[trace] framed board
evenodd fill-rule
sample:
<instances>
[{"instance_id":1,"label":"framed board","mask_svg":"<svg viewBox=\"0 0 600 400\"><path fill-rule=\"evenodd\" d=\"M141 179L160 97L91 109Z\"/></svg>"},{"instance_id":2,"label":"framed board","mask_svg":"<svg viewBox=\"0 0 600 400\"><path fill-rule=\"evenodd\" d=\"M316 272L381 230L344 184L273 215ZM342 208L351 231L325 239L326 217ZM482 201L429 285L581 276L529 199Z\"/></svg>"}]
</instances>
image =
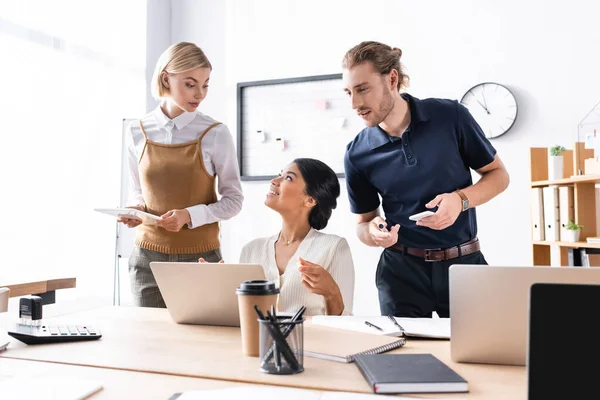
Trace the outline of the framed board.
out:
<instances>
[{"instance_id":1,"label":"framed board","mask_svg":"<svg viewBox=\"0 0 600 400\"><path fill-rule=\"evenodd\" d=\"M366 126L351 108L350 100L344 92L341 74L315 76L237 83L237 118L238 160L242 180L269 180L276 176L283 167L297 158L305 157L318 159L329 165L340 177L344 176L343 161L346 145Z\"/></svg>"}]
</instances>

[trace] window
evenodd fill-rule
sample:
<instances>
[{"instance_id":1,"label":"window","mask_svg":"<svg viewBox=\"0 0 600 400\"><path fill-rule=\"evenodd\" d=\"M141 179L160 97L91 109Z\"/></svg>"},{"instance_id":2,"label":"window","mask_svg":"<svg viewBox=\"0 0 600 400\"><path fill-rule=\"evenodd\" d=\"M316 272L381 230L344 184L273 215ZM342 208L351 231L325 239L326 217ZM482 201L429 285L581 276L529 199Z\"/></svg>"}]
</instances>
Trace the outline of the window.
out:
<instances>
[{"instance_id":1,"label":"window","mask_svg":"<svg viewBox=\"0 0 600 400\"><path fill-rule=\"evenodd\" d=\"M117 206L119 202L121 158L121 122L123 118L142 116L145 110L146 1L124 1L112 0L100 2L52 1L3 2L0 6L0 75L2 79L0 102L0 245L2 251L0 266L0 284L23 278L45 276L77 276L79 288L109 297L112 292L112 270L114 259L115 226L97 221L106 217L94 212L92 208Z\"/></svg>"}]
</instances>

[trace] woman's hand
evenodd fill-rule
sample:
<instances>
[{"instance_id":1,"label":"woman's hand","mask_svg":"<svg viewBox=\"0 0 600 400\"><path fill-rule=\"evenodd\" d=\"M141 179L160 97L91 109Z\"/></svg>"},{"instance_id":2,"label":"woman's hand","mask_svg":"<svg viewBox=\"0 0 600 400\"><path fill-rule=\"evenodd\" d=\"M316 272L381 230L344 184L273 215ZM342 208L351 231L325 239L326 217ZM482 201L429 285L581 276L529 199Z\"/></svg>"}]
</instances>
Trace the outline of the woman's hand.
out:
<instances>
[{"instance_id":1,"label":"woman's hand","mask_svg":"<svg viewBox=\"0 0 600 400\"><path fill-rule=\"evenodd\" d=\"M178 209L180 210L171 210L162 215L161 218L157 221L157 225L171 232L178 232L183 226L191 221L191 217L187 209L182 209L184 210Z\"/></svg>"},{"instance_id":2,"label":"woman's hand","mask_svg":"<svg viewBox=\"0 0 600 400\"><path fill-rule=\"evenodd\" d=\"M329 272L319 265L307 261L299 257L298 265L299 263L298 269L302 276L302 283L310 292L323 296L326 300L333 297L340 292L337 284Z\"/></svg>"},{"instance_id":3,"label":"woman's hand","mask_svg":"<svg viewBox=\"0 0 600 400\"><path fill-rule=\"evenodd\" d=\"M339 287L329 272L321 266L299 258L299 264L298 269L302 276L302 283L307 289L313 293L323 296L325 300L326 311L327 315L342 315L344 308L344 302Z\"/></svg>"},{"instance_id":4,"label":"woman's hand","mask_svg":"<svg viewBox=\"0 0 600 400\"><path fill-rule=\"evenodd\" d=\"M119 217L116 222L120 222L124 224L129 228L133 228L141 224L142 222L140 219L136 218ZM142 205L138 205L134 206L127 206L126 208L136 209L141 211L145 211L145 207Z\"/></svg>"},{"instance_id":5,"label":"woman's hand","mask_svg":"<svg viewBox=\"0 0 600 400\"><path fill-rule=\"evenodd\" d=\"M198 262L201 263L208 263L205 259L201 257L201 258L198 259ZM220 260L219 263L224 263L224 260Z\"/></svg>"}]
</instances>

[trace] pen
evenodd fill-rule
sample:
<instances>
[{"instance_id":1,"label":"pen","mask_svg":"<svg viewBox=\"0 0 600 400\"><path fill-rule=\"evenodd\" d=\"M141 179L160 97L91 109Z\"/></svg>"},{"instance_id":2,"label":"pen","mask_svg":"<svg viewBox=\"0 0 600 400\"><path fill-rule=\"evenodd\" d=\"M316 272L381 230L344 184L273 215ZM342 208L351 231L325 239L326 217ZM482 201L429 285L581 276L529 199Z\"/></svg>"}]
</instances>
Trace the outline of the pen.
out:
<instances>
[{"instance_id":1,"label":"pen","mask_svg":"<svg viewBox=\"0 0 600 400\"><path fill-rule=\"evenodd\" d=\"M262 366L266 365L271 359L273 357L275 349L275 341L264 358L263 363L262 361ZM306 307L302 306L291 319L291 322L296 322L302 318L302 316L306 309ZM287 338L291 333L295 325L289 325L284 329L283 334L284 338Z\"/></svg>"},{"instance_id":2,"label":"pen","mask_svg":"<svg viewBox=\"0 0 600 400\"><path fill-rule=\"evenodd\" d=\"M373 324L368 321L365 321L365 324L370 327L374 328L380 331L383 331L383 329Z\"/></svg>"},{"instance_id":3,"label":"pen","mask_svg":"<svg viewBox=\"0 0 600 400\"><path fill-rule=\"evenodd\" d=\"M268 309L267 312L267 316L265 316L257 305L255 305L254 308L257 314L261 320L267 321L266 326L270 332L273 339L278 345L281 349L282 354L289 364L294 370L298 370L300 366L288 344L277 326L277 322L272 318L272 315Z\"/></svg>"},{"instance_id":4,"label":"pen","mask_svg":"<svg viewBox=\"0 0 600 400\"><path fill-rule=\"evenodd\" d=\"M278 371L280 371L281 367L281 355L279 347L277 344L277 341L273 341L273 345L275 356L275 364ZM271 313L273 321L276 322L278 321L274 305L272 303L271 308Z\"/></svg>"},{"instance_id":5,"label":"pen","mask_svg":"<svg viewBox=\"0 0 600 400\"><path fill-rule=\"evenodd\" d=\"M394 324L394 325L400 329L403 334L405 332L404 328L400 325L392 315L388 315L388 317Z\"/></svg>"},{"instance_id":6,"label":"pen","mask_svg":"<svg viewBox=\"0 0 600 400\"><path fill-rule=\"evenodd\" d=\"M286 360L291 368L296 371L300 369L300 365L295 356L289 345L279 329L278 325L269 310L267 310L267 321L270 321L272 323L266 325L269 330L274 341L277 345L277 350L274 352L280 351L283 356Z\"/></svg>"},{"instance_id":7,"label":"pen","mask_svg":"<svg viewBox=\"0 0 600 400\"><path fill-rule=\"evenodd\" d=\"M381 230L385 229L385 225L383 223L379 223L378 226L379 229Z\"/></svg>"}]
</instances>

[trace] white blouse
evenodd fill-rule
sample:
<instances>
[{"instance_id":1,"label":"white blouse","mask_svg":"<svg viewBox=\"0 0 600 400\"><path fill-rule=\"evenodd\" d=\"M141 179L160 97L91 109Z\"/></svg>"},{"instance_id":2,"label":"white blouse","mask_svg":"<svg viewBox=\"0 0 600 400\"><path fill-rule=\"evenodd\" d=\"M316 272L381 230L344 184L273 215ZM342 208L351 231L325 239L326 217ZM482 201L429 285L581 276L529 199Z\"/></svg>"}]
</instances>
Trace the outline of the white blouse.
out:
<instances>
[{"instance_id":1,"label":"white blouse","mask_svg":"<svg viewBox=\"0 0 600 400\"><path fill-rule=\"evenodd\" d=\"M303 304L306 308L305 315L326 315L326 307L324 297L313 293L301 284L302 276L298 270L298 257L319 265L329 272L339 287L344 303L344 309L342 315L352 315L355 275L351 252L347 240L336 235L322 233L312 228L299 245L297 251L290 259L282 275L279 274L275 256L275 243L280 235L256 239L248 243L243 247L240 258L240 263L254 263L262 265L267 280L273 281L280 289L278 304L278 309L283 312L295 313Z\"/></svg>"},{"instance_id":2,"label":"white blouse","mask_svg":"<svg viewBox=\"0 0 600 400\"><path fill-rule=\"evenodd\" d=\"M187 207L191 217L188 227L193 228L219 221L229 219L238 214L242 206L243 198L236 152L231 134L225 124L220 124L211 129L203 138L201 144L203 160L207 172L212 176L217 175L218 191L221 197L217 202L208 205L200 204ZM185 112L171 120L158 107L141 120L149 141L165 144L180 144L198 140L201 134L216 121L210 117L199 112ZM142 193L139 175L138 164L145 145L145 138L136 119L129 127L128 143L129 191L128 205L145 204Z\"/></svg>"}]
</instances>

